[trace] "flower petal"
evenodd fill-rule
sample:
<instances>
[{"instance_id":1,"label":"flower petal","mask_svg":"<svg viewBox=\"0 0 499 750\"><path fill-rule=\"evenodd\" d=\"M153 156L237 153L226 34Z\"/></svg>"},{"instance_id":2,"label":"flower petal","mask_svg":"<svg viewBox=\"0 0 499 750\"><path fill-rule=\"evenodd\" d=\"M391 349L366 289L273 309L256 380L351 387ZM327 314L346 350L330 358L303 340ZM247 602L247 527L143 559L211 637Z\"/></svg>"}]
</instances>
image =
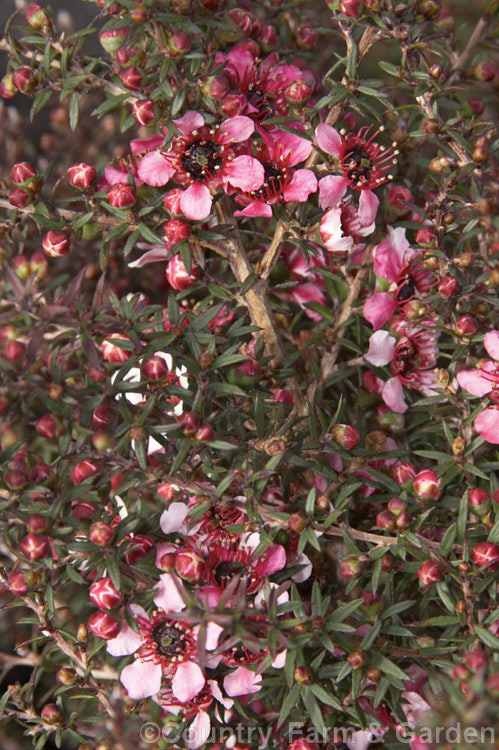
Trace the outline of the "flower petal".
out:
<instances>
[{"instance_id":1,"label":"flower petal","mask_svg":"<svg viewBox=\"0 0 499 750\"><path fill-rule=\"evenodd\" d=\"M205 646L206 650L211 651L216 649L218 645L218 641L223 628L216 623L211 621L207 622Z\"/></svg>"},{"instance_id":2,"label":"flower petal","mask_svg":"<svg viewBox=\"0 0 499 750\"><path fill-rule=\"evenodd\" d=\"M182 194L180 200L180 207L183 214L188 218L192 220L202 220L207 218L210 213L212 205L212 198L209 189L204 185L194 181Z\"/></svg>"},{"instance_id":3,"label":"flower petal","mask_svg":"<svg viewBox=\"0 0 499 750\"><path fill-rule=\"evenodd\" d=\"M284 547L281 545L274 545L267 549L259 560L259 564L262 564L261 571L263 575L270 575L275 572L282 569L286 564L286 553Z\"/></svg>"},{"instance_id":4,"label":"flower petal","mask_svg":"<svg viewBox=\"0 0 499 750\"><path fill-rule=\"evenodd\" d=\"M283 192L284 201L294 201L303 202L307 200L309 195L317 191L317 178L311 170L305 169L298 169L295 172L291 181Z\"/></svg>"},{"instance_id":5,"label":"flower petal","mask_svg":"<svg viewBox=\"0 0 499 750\"><path fill-rule=\"evenodd\" d=\"M153 151L146 154L141 160L138 170L138 174L141 180L149 185L157 187L166 185L174 173L174 170L170 162L157 151Z\"/></svg>"},{"instance_id":6,"label":"flower petal","mask_svg":"<svg viewBox=\"0 0 499 750\"><path fill-rule=\"evenodd\" d=\"M499 361L499 330L493 330L485 334L484 341L484 345L488 353L492 359Z\"/></svg>"},{"instance_id":7,"label":"flower petal","mask_svg":"<svg viewBox=\"0 0 499 750\"><path fill-rule=\"evenodd\" d=\"M224 168L224 175L229 183L234 187L238 188L246 192L251 192L259 188L263 184L265 177L265 173L264 168L258 160L250 156L242 155L227 163Z\"/></svg>"},{"instance_id":8,"label":"flower petal","mask_svg":"<svg viewBox=\"0 0 499 750\"><path fill-rule=\"evenodd\" d=\"M155 595L153 600L156 605L167 612L179 612L185 608L185 603L175 583L172 575L168 573L160 575L158 584L153 588L157 589L157 594Z\"/></svg>"},{"instance_id":9,"label":"flower petal","mask_svg":"<svg viewBox=\"0 0 499 750\"><path fill-rule=\"evenodd\" d=\"M187 732L186 747L190 750L195 750L207 742L210 736L211 724L209 715L204 711L198 711L193 721L188 727Z\"/></svg>"},{"instance_id":10,"label":"flower petal","mask_svg":"<svg viewBox=\"0 0 499 750\"><path fill-rule=\"evenodd\" d=\"M138 659L126 667L121 671L120 680L127 690L129 697L134 700L140 700L144 698L150 697L158 693L161 687L162 670L161 666L149 661L144 661Z\"/></svg>"},{"instance_id":11,"label":"flower petal","mask_svg":"<svg viewBox=\"0 0 499 750\"><path fill-rule=\"evenodd\" d=\"M129 626L124 616L123 616L121 629L118 635L114 638L107 641L106 649L110 655L118 657L132 654L140 647L143 642L143 637ZM130 605L129 609L136 615L140 615L148 619L146 612L138 605Z\"/></svg>"},{"instance_id":12,"label":"flower petal","mask_svg":"<svg viewBox=\"0 0 499 750\"><path fill-rule=\"evenodd\" d=\"M499 444L499 409L495 406L487 408L477 416L474 422L475 429L482 438L492 444Z\"/></svg>"},{"instance_id":13,"label":"flower petal","mask_svg":"<svg viewBox=\"0 0 499 750\"><path fill-rule=\"evenodd\" d=\"M239 667L225 677L223 682L224 688L228 696L232 697L250 694L258 692L261 688L261 684L262 676L244 667Z\"/></svg>"},{"instance_id":14,"label":"flower petal","mask_svg":"<svg viewBox=\"0 0 499 750\"><path fill-rule=\"evenodd\" d=\"M159 134L155 134L146 139L133 139L130 143L130 149L132 154L143 153L147 151L151 151L158 148L163 142L164 136Z\"/></svg>"},{"instance_id":15,"label":"flower petal","mask_svg":"<svg viewBox=\"0 0 499 750\"><path fill-rule=\"evenodd\" d=\"M179 531L186 527L184 527L183 523L189 511L188 505L182 502L172 502L162 514L160 518L160 526L163 533L167 534Z\"/></svg>"},{"instance_id":16,"label":"flower petal","mask_svg":"<svg viewBox=\"0 0 499 750\"><path fill-rule=\"evenodd\" d=\"M388 321L395 311L397 306L396 300L388 293L384 292L377 292L367 299L363 307L363 312L364 316L371 324L376 331Z\"/></svg>"},{"instance_id":17,"label":"flower petal","mask_svg":"<svg viewBox=\"0 0 499 750\"><path fill-rule=\"evenodd\" d=\"M377 211L379 204L379 200L375 194L370 190L362 190L359 200L359 208L358 217L363 227L370 227L375 221Z\"/></svg>"},{"instance_id":18,"label":"flower petal","mask_svg":"<svg viewBox=\"0 0 499 750\"><path fill-rule=\"evenodd\" d=\"M262 201L253 201L247 206L242 210L238 210L234 212L234 216L261 217L265 217L272 218L272 210L270 206Z\"/></svg>"},{"instance_id":19,"label":"flower petal","mask_svg":"<svg viewBox=\"0 0 499 750\"><path fill-rule=\"evenodd\" d=\"M241 115L227 119L220 125L221 142L225 144L232 142L239 142L247 140L251 136L254 131L254 122L248 117Z\"/></svg>"},{"instance_id":20,"label":"flower petal","mask_svg":"<svg viewBox=\"0 0 499 750\"><path fill-rule=\"evenodd\" d=\"M206 681L201 669L196 663L188 661L178 666L174 677L172 681L172 690L173 694L180 702L184 703L192 699L201 691L204 686Z\"/></svg>"},{"instance_id":21,"label":"flower petal","mask_svg":"<svg viewBox=\"0 0 499 750\"><path fill-rule=\"evenodd\" d=\"M204 117L199 113L195 111L189 111L180 118L173 120L174 123L180 132L185 136L200 128L204 125Z\"/></svg>"},{"instance_id":22,"label":"flower petal","mask_svg":"<svg viewBox=\"0 0 499 750\"><path fill-rule=\"evenodd\" d=\"M481 397L489 393L493 387L493 383L486 379L483 374L480 368L475 370L464 370L458 373L456 377L460 387L467 391L475 396Z\"/></svg>"},{"instance_id":23,"label":"flower petal","mask_svg":"<svg viewBox=\"0 0 499 750\"><path fill-rule=\"evenodd\" d=\"M128 267L132 268L136 268L141 267L147 264L160 261L166 262L168 255L168 251L166 245L161 246L157 245L152 249L145 253L138 259L128 264Z\"/></svg>"},{"instance_id":24,"label":"flower petal","mask_svg":"<svg viewBox=\"0 0 499 750\"><path fill-rule=\"evenodd\" d=\"M396 338L392 336L386 331L380 330L371 335L369 342L369 351L364 357L368 362L376 366L382 366L387 364L392 360L394 355Z\"/></svg>"},{"instance_id":25,"label":"flower petal","mask_svg":"<svg viewBox=\"0 0 499 750\"><path fill-rule=\"evenodd\" d=\"M345 193L347 188L347 180L342 176L329 175L319 180L319 189L320 205L323 210L338 205Z\"/></svg>"},{"instance_id":26,"label":"flower petal","mask_svg":"<svg viewBox=\"0 0 499 750\"><path fill-rule=\"evenodd\" d=\"M343 140L339 132L330 125L328 124L322 123L317 126L315 133L315 139L319 147L325 152L333 156L339 157L341 152L341 148L343 144Z\"/></svg>"},{"instance_id":27,"label":"flower petal","mask_svg":"<svg viewBox=\"0 0 499 750\"><path fill-rule=\"evenodd\" d=\"M398 377L393 377L388 380L383 387L381 393L383 399L385 403L389 408L398 413L405 413L408 408L404 398L402 385Z\"/></svg>"}]
</instances>

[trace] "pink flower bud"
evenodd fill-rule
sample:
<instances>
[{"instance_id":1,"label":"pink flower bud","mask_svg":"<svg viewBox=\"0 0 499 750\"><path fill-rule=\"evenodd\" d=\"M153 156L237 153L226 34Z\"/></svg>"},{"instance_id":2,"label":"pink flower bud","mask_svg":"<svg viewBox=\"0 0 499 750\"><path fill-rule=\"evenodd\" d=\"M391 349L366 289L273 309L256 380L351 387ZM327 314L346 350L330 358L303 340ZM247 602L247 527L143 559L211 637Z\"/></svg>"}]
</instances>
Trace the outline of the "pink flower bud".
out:
<instances>
[{"instance_id":1,"label":"pink flower bud","mask_svg":"<svg viewBox=\"0 0 499 750\"><path fill-rule=\"evenodd\" d=\"M12 593L19 596L23 596L27 593L29 589L29 585L25 577L24 573L20 571L17 571L10 574L8 580L8 587Z\"/></svg>"},{"instance_id":2,"label":"pink flower bud","mask_svg":"<svg viewBox=\"0 0 499 750\"><path fill-rule=\"evenodd\" d=\"M46 464L41 463L35 465L30 469L29 473L29 477L30 481L38 483L43 483L52 476L53 472L52 468Z\"/></svg>"},{"instance_id":3,"label":"pink flower bud","mask_svg":"<svg viewBox=\"0 0 499 750\"><path fill-rule=\"evenodd\" d=\"M493 80L496 74L496 70L494 65L489 59L488 61L476 63L470 70L470 73L472 77L483 82Z\"/></svg>"},{"instance_id":4,"label":"pink flower bud","mask_svg":"<svg viewBox=\"0 0 499 750\"><path fill-rule=\"evenodd\" d=\"M68 237L64 231L60 230L50 230L44 237L42 241L42 246L45 253L50 257L60 257L66 255L69 251L69 242Z\"/></svg>"},{"instance_id":5,"label":"pink flower bud","mask_svg":"<svg viewBox=\"0 0 499 750\"><path fill-rule=\"evenodd\" d=\"M59 417L51 414L45 414L36 421L36 432L42 437L50 439L60 436L64 433L64 428Z\"/></svg>"},{"instance_id":6,"label":"pink flower bud","mask_svg":"<svg viewBox=\"0 0 499 750\"><path fill-rule=\"evenodd\" d=\"M164 206L171 214L176 215L183 215L180 206L180 202L183 192L180 188L174 188L169 191L165 194L163 201Z\"/></svg>"},{"instance_id":7,"label":"pink flower bud","mask_svg":"<svg viewBox=\"0 0 499 750\"><path fill-rule=\"evenodd\" d=\"M198 428L200 427L201 422L201 418L199 413L193 412L185 412L180 416L178 418L178 425L181 430L188 436L193 436Z\"/></svg>"},{"instance_id":8,"label":"pink flower bud","mask_svg":"<svg viewBox=\"0 0 499 750\"><path fill-rule=\"evenodd\" d=\"M40 534L34 534L30 533L24 538L20 545L21 550L27 559L31 561L39 560L47 555L49 551L49 544L48 537Z\"/></svg>"},{"instance_id":9,"label":"pink flower bud","mask_svg":"<svg viewBox=\"0 0 499 750\"><path fill-rule=\"evenodd\" d=\"M376 519L376 525L378 529L389 531L393 531L396 527L395 522L395 518L389 510L383 510L377 514Z\"/></svg>"},{"instance_id":10,"label":"pink flower bud","mask_svg":"<svg viewBox=\"0 0 499 750\"><path fill-rule=\"evenodd\" d=\"M142 86L142 74L138 68L134 66L131 66L121 71L119 75L120 80L124 86L128 89L132 91L140 91Z\"/></svg>"},{"instance_id":11,"label":"pink flower bud","mask_svg":"<svg viewBox=\"0 0 499 750\"><path fill-rule=\"evenodd\" d=\"M131 340L127 336L117 333L111 335L102 342L102 355L106 361L114 363L122 363L128 360L132 352L127 349L121 348L118 344L114 343L114 340L121 340L131 343Z\"/></svg>"},{"instance_id":12,"label":"pink flower bud","mask_svg":"<svg viewBox=\"0 0 499 750\"><path fill-rule=\"evenodd\" d=\"M399 185L392 185L389 189L387 194L389 215L391 220L400 219L406 216L410 210L407 204L414 202L414 198L411 192L403 186Z\"/></svg>"},{"instance_id":13,"label":"pink flower bud","mask_svg":"<svg viewBox=\"0 0 499 750\"><path fill-rule=\"evenodd\" d=\"M403 512L407 510L407 505L402 499L398 498L393 498L387 503L387 508L394 516L398 516Z\"/></svg>"},{"instance_id":14,"label":"pink flower bud","mask_svg":"<svg viewBox=\"0 0 499 750\"><path fill-rule=\"evenodd\" d=\"M48 724L58 724L62 722L63 717L61 712L58 706L54 703L48 703L41 709L40 715L44 722Z\"/></svg>"},{"instance_id":15,"label":"pink flower bud","mask_svg":"<svg viewBox=\"0 0 499 750\"><path fill-rule=\"evenodd\" d=\"M480 99L472 98L468 99L468 103L474 114L478 116L482 114L485 108L484 102Z\"/></svg>"},{"instance_id":16,"label":"pink flower bud","mask_svg":"<svg viewBox=\"0 0 499 750\"><path fill-rule=\"evenodd\" d=\"M438 290L441 295L446 298L451 296L457 292L459 288L458 282L456 278L452 276L443 276L440 280L438 284Z\"/></svg>"},{"instance_id":17,"label":"pink flower bud","mask_svg":"<svg viewBox=\"0 0 499 750\"><path fill-rule=\"evenodd\" d=\"M127 549L128 549L125 555L125 559L128 564L132 564L146 556L155 545L154 540L144 535L137 534L129 541Z\"/></svg>"},{"instance_id":18,"label":"pink flower bud","mask_svg":"<svg viewBox=\"0 0 499 750\"><path fill-rule=\"evenodd\" d=\"M429 585L437 582L442 579L442 566L438 562L429 559L422 563L417 572L418 577L423 585Z\"/></svg>"},{"instance_id":19,"label":"pink flower bud","mask_svg":"<svg viewBox=\"0 0 499 750\"><path fill-rule=\"evenodd\" d=\"M215 76L209 76L202 80L201 90L203 94L212 98L218 101L228 94L230 87L228 79L222 75Z\"/></svg>"},{"instance_id":20,"label":"pink flower bud","mask_svg":"<svg viewBox=\"0 0 499 750\"><path fill-rule=\"evenodd\" d=\"M360 434L357 429L350 425L338 424L334 424L330 430L329 435L336 444L348 450L352 450L359 444L360 438Z\"/></svg>"},{"instance_id":21,"label":"pink flower bud","mask_svg":"<svg viewBox=\"0 0 499 750\"><path fill-rule=\"evenodd\" d=\"M351 578L356 577L363 571L365 567L365 563L360 557L356 556L352 556L343 560L340 566L340 575L347 580Z\"/></svg>"},{"instance_id":22,"label":"pink flower bud","mask_svg":"<svg viewBox=\"0 0 499 750\"><path fill-rule=\"evenodd\" d=\"M485 490L477 488L472 488L468 494L468 505L471 511L481 518L487 515L491 506L491 501L489 493Z\"/></svg>"},{"instance_id":23,"label":"pink flower bud","mask_svg":"<svg viewBox=\"0 0 499 750\"><path fill-rule=\"evenodd\" d=\"M296 43L299 48L305 50L312 50L316 46L318 38L314 25L310 23L305 23L300 25L296 34Z\"/></svg>"},{"instance_id":24,"label":"pink flower bud","mask_svg":"<svg viewBox=\"0 0 499 750\"><path fill-rule=\"evenodd\" d=\"M21 188L16 188L10 192L8 196L8 200L10 204L17 208L22 208L26 206L30 199L30 194Z\"/></svg>"},{"instance_id":25,"label":"pink flower bud","mask_svg":"<svg viewBox=\"0 0 499 750\"><path fill-rule=\"evenodd\" d=\"M36 177L37 175L35 167L29 162L20 162L13 165L11 169L9 174L10 180L16 184L22 184L32 180L32 178Z\"/></svg>"},{"instance_id":26,"label":"pink flower bud","mask_svg":"<svg viewBox=\"0 0 499 750\"><path fill-rule=\"evenodd\" d=\"M26 7L25 16L27 22L33 29L45 31L52 29L52 23L49 10L36 3L31 3Z\"/></svg>"},{"instance_id":27,"label":"pink flower bud","mask_svg":"<svg viewBox=\"0 0 499 750\"><path fill-rule=\"evenodd\" d=\"M288 103L297 105L305 103L310 98L312 91L308 84L303 81L294 81L288 85L284 91L284 95Z\"/></svg>"},{"instance_id":28,"label":"pink flower bud","mask_svg":"<svg viewBox=\"0 0 499 750\"><path fill-rule=\"evenodd\" d=\"M120 623L107 612L100 611L91 614L87 622L88 629L96 636L101 639L108 640L116 637L120 631Z\"/></svg>"},{"instance_id":29,"label":"pink flower bud","mask_svg":"<svg viewBox=\"0 0 499 750\"><path fill-rule=\"evenodd\" d=\"M480 648L466 654L465 658L465 662L467 666L471 671L475 672L487 666L488 662L488 655L484 650Z\"/></svg>"},{"instance_id":30,"label":"pink flower bud","mask_svg":"<svg viewBox=\"0 0 499 750\"><path fill-rule=\"evenodd\" d=\"M82 521L89 520L94 514L97 509L95 505L91 503L86 501L82 502L76 500L72 502L72 514L75 519Z\"/></svg>"},{"instance_id":31,"label":"pink flower bud","mask_svg":"<svg viewBox=\"0 0 499 750\"><path fill-rule=\"evenodd\" d=\"M196 279L197 267L193 262L190 273L189 275L180 255L176 255L167 263L166 277L169 284L176 290L183 291L194 283Z\"/></svg>"},{"instance_id":32,"label":"pink flower bud","mask_svg":"<svg viewBox=\"0 0 499 750\"><path fill-rule=\"evenodd\" d=\"M359 0L340 0L339 5L339 11L344 15L350 18L354 18L358 16L359 12L360 4Z\"/></svg>"},{"instance_id":33,"label":"pink flower bud","mask_svg":"<svg viewBox=\"0 0 499 750\"><path fill-rule=\"evenodd\" d=\"M92 583L89 590L89 597L93 604L100 609L105 610L112 609L121 599L121 593L118 592L113 584L112 579L108 576L107 576Z\"/></svg>"},{"instance_id":34,"label":"pink flower bud","mask_svg":"<svg viewBox=\"0 0 499 750\"><path fill-rule=\"evenodd\" d=\"M477 329L477 322L473 317L469 315L465 315L458 319L455 324L454 329L459 336L466 337L472 336L476 333Z\"/></svg>"},{"instance_id":35,"label":"pink flower bud","mask_svg":"<svg viewBox=\"0 0 499 750\"><path fill-rule=\"evenodd\" d=\"M110 544L114 537L114 531L108 523L101 521L97 521L90 526L88 534L89 540L96 545L103 546Z\"/></svg>"},{"instance_id":36,"label":"pink flower bud","mask_svg":"<svg viewBox=\"0 0 499 750\"><path fill-rule=\"evenodd\" d=\"M499 565L499 545L486 541L476 545L473 549L473 563L478 567L483 567L489 571L494 571Z\"/></svg>"},{"instance_id":37,"label":"pink flower bud","mask_svg":"<svg viewBox=\"0 0 499 750\"><path fill-rule=\"evenodd\" d=\"M396 518L396 528L399 530L404 529L410 527L412 520L412 516L406 511L402 511Z\"/></svg>"},{"instance_id":38,"label":"pink flower bud","mask_svg":"<svg viewBox=\"0 0 499 750\"><path fill-rule=\"evenodd\" d=\"M167 365L165 359L156 355L148 358L141 364L141 374L146 379L155 381L163 378L168 374L169 370Z\"/></svg>"},{"instance_id":39,"label":"pink flower bud","mask_svg":"<svg viewBox=\"0 0 499 750\"><path fill-rule=\"evenodd\" d=\"M223 0L201 0L202 5L207 9L213 12L217 12L220 8L222 4Z\"/></svg>"},{"instance_id":40,"label":"pink flower bud","mask_svg":"<svg viewBox=\"0 0 499 750\"><path fill-rule=\"evenodd\" d=\"M178 32L169 37L167 45L167 49L169 56L173 58L181 56L188 53L191 49L191 38L184 32Z\"/></svg>"},{"instance_id":41,"label":"pink flower bud","mask_svg":"<svg viewBox=\"0 0 499 750\"><path fill-rule=\"evenodd\" d=\"M113 412L111 408L104 405L100 405L93 411L92 416L92 426L96 428L102 428L107 426L111 420Z\"/></svg>"},{"instance_id":42,"label":"pink flower bud","mask_svg":"<svg viewBox=\"0 0 499 750\"><path fill-rule=\"evenodd\" d=\"M1 357L6 360L10 362L19 362L24 358L26 350L26 346L22 342L16 341L8 341L2 349L0 353Z\"/></svg>"},{"instance_id":43,"label":"pink flower bud","mask_svg":"<svg viewBox=\"0 0 499 750\"><path fill-rule=\"evenodd\" d=\"M31 514L28 519L26 525L29 533L34 534L45 534L49 529L50 525L47 517L40 514Z\"/></svg>"},{"instance_id":44,"label":"pink flower bud","mask_svg":"<svg viewBox=\"0 0 499 750\"><path fill-rule=\"evenodd\" d=\"M27 482L27 477L25 473L17 469L13 469L5 473L5 481L10 490L18 491L22 489L26 486Z\"/></svg>"},{"instance_id":45,"label":"pink flower bud","mask_svg":"<svg viewBox=\"0 0 499 750\"><path fill-rule=\"evenodd\" d=\"M212 440L214 436L214 432L213 427L209 424L204 424L197 430L194 437L196 441L201 442L208 442Z\"/></svg>"},{"instance_id":46,"label":"pink flower bud","mask_svg":"<svg viewBox=\"0 0 499 750\"><path fill-rule=\"evenodd\" d=\"M412 463L406 462L402 462L394 467L391 472L392 477L399 485L403 486L412 480L416 475L416 469Z\"/></svg>"},{"instance_id":47,"label":"pink flower bud","mask_svg":"<svg viewBox=\"0 0 499 750\"><path fill-rule=\"evenodd\" d=\"M75 187L82 189L86 189L90 188L97 178L97 173L95 169L92 165L82 162L73 165L67 169L67 174L69 182Z\"/></svg>"},{"instance_id":48,"label":"pink flower bud","mask_svg":"<svg viewBox=\"0 0 499 750\"><path fill-rule=\"evenodd\" d=\"M105 51L112 55L116 53L126 40L128 36L128 30L124 28L107 31L104 31L99 34L99 40Z\"/></svg>"},{"instance_id":49,"label":"pink flower bud","mask_svg":"<svg viewBox=\"0 0 499 750\"><path fill-rule=\"evenodd\" d=\"M107 197L108 202L114 207L121 208L132 206L136 200L136 191L134 187L125 183L117 183L108 190Z\"/></svg>"},{"instance_id":50,"label":"pink flower bud","mask_svg":"<svg viewBox=\"0 0 499 750\"><path fill-rule=\"evenodd\" d=\"M252 14L246 11L239 8L234 8L229 11L229 15L232 21L248 36L252 34L255 18Z\"/></svg>"},{"instance_id":51,"label":"pink flower bud","mask_svg":"<svg viewBox=\"0 0 499 750\"><path fill-rule=\"evenodd\" d=\"M72 473L72 479L74 484L77 485L79 484L93 475L99 470L97 464L89 460L84 460L75 466Z\"/></svg>"},{"instance_id":52,"label":"pink flower bud","mask_svg":"<svg viewBox=\"0 0 499 750\"><path fill-rule=\"evenodd\" d=\"M422 470L414 477L413 484L414 493L420 500L438 500L441 495L440 485L441 481L437 476L435 472L431 470Z\"/></svg>"},{"instance_id":53,"label":"pink flower bud","mask_svg":"<svg viewBox=\"0 0 499 750\"><path fill-rule=\"evenodd\" d=\"M353 651L348 655L347 660L350 665L352 669L357 670L355 669L360 669L364 666L366 661L366 657L364 653L360 651Z\"/></svg>"},{"instance_id":54,"label":"pink flower bud","mask_svg":"<svg viewBox=\"0 0 499 750\"><path fill-rule=\"evenodd\" d=\"M190 234L190 224L185 220L179 217L171 217L163 227L164 236L167 238L168 242L174 245L189 238Z\"/></svg>"},{"instance_id":55,"label":"pink flower bud","mask_svg":"<svg viewBox=\"0 0 499 750\"><path fill-rule=\"evenodd\" d=\"M183 578L194 582L200 580L204 569L204 559L198 554L192 551L186 550L178 553L175 558L175 568L177 573Z\"/></svg>"},{"instance_id":56,"label":"pink flower bud","mask_svg":"<svg viewBox=\"0 0 499 750\"><path fill-rule=\"evenodd\" d=\"M220 106L224 114L228 117L232 117L240 115L246 107L247 101L246 97L242 94L236 93L229 93L222 99Z\"/></svg>"},{"instance_id":57,"label":"pink flower bud","mask_svg":"<svg viewBox=\"0 0 499 750\"><path fill-rule=\"evenodd\" d=\"M436 243L436 235L430 228L425 227L420 229L416 233L415 240L416 244L429 248L435 247Z\"/></svg>"},{"instance_id":58,"label":"pink flower bud","mask_svg":"<svg viewBox=\"0 0 499 750\"><path fill-rule=\"evenodd\" d=\"M13 79L13 75L9 73L4 76L0 81L0 97L7 99L13 98L17 93L17 89L14 83Z\"/></svg>"},{"instance_id":59,"label":"pink flower bud","mask_svg":"<svg viewBox=\"0 0 499 750\"><path fill-rule=\"evenodd\" d=\"M152 100L148 99L142 100L135 100L132 106L132 115L137 123L141 126L144 127L150 124L155 119L156 113L156 106Z\"/></svg>"},{"instance_id":60,"label":"pink flower bud","mask_svg":"<svg viewBox=\"0 0 499 750\"><path fill-rule=\"evenodd\" d=\"M29 260L25 255L19 255L14 258L12 262L12 266L16 274L21 280L25 281L29 278L30 274L30 267Z\"/></svg>"},{"instance_id":61,"label":"pink flower bud","mask_svg":"<svg viewBox=\"0 0 499 750\"><path fill-rule=\"evenodd\" d=\"M33 91L35 84L35 80L32 69L28 66L24 66L13 72L12 77L13 82L18 91L25 93L29 93Z\"/></svg>"},{"instance_id":62,"label":"pink flower bud","mask_svg":"<svg viewBox=\"0 0 499 750\"><path fill-rule=\"evenodd\" d=\"M258 35L258 41L265 47L273 47L277 46L277 33L275 27L271 24L265 21L262 21L261 26L261 30Z\"/></svg>"}]
</instances>

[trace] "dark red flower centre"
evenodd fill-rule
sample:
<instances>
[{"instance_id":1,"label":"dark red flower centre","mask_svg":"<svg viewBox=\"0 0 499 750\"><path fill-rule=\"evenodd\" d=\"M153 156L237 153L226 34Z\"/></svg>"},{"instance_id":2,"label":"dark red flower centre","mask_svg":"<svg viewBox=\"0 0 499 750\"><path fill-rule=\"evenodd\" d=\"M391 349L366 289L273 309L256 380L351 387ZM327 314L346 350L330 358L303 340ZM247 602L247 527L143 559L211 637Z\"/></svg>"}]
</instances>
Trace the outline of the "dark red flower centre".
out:
<instances>
[{"instance_id":1,"label":"dark red flower centre","mask_svg":"<svg viewBox=\"0 0 499 750\"><path fill-rule=\"evenodd\" d=\"M252 113L248 115L258 122L262 122L273 117L275 114L275 108L269 99L269 95L262 92L261 90L253 88L252 83L248 88L246 96L247 100L254 108L258 110L257 113Z\"/></svg>"},{"instance_id":2,"label":"dark red flower centre","mask_svg":"<svg viewBox=\"0 0 499 750\"><path fill-rule=\"evenodd\" d=\"M362 147L358 146L347 151L346 152L343 159L343 169L345 177L357 186L363 185L369 182L373 167L371 160L367 152Z\"/></svg>"},{"instance_id":3,"label":"dark red flower centre","mask_svg":"<svg viewBox=\"0 0 499 750\"><path fill-rule=\"evenodd\" d=\"M156 652L160 655L170 659L175 657L182 656L189 650L190 641L184 630L176 624L165 621L159 623L152 628L151 633L151 642Z\"/></svg>"},{"instance_id":4,"label":"dark red flower centre","mask_svg":"<svg viewBox=\"0 0 499 750\"><path fill-rule=\"evenodd\" d=\"M261 188L251 193L252 197L258 200L268 201L279 196L288 184L290 180L290 176L286 167L279 167L274 163L263 163L265 175L264 182Z\"/></svg>"},{"instance_id":5,"label":"dark red flower centre","mask_svg":"<svg viewBox=\"0 0 499 750\"><path fill-rule=\"evenodd\" d=\"M416 352L410 341L403 341L398 344L395 351L395 356L392 363L392 373L404 376L412 372L416 366L415 358Z\"/></svg>"},{"instance_id":6,"label":"dark red flower centre","mask_svg":"<svg viewBox=\"0 0 499 750\"><path fill-rule=\"evenodd\" d=\"M181 164L187 175L199 181L200 180L211 178L221 169L223 164L222 151L221 147L215 142L207 140L196 140L187 147L181 157Z\"/></svg>"},{"instance_id":7,"label":"dark red flower centre","mask_svg":"<svg viewBox=\"0 0 499 750\"><path fill-rule=\"evenodd\" d=\"M216 565L213 571L214 578L221 587L227 586L235 575L242 573L245 569L245 565L239 561L222 561Z\"/></svg>"},{"instance_id":8,"label":"dark red flower centre","mask_svg":"<svg viewBox=\"0 0 499 750\"><path fill-rule=\"evenodd\" d=\"M415 286L411 278L407 277L403 279L398 288L396 296L397 300L402 303L407 301L413 297L415 293Z\"/></svg>"}]
</instances>

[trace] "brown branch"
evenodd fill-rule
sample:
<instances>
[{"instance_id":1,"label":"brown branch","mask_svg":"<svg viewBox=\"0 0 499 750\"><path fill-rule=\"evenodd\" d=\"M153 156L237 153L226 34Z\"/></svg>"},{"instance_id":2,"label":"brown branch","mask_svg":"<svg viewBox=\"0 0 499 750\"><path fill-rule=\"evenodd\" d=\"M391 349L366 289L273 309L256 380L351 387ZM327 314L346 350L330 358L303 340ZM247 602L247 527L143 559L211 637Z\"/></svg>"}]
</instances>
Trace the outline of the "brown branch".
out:
<instances>
[{"instance_id":1,"label":"brown branch","mask_svg":"<svg viewBox=\"0 0 499 750\"><path fill-rule=\"evenodd\" d=\"M478 21L463 51L456 59L452 66L453 75L449 78L449 84L455 76L468 60L472 53L482 34L490 20L490 14L486 11L482 17ZM490 2L489 7L493 4Z\"/></svg>"}]
</instances>

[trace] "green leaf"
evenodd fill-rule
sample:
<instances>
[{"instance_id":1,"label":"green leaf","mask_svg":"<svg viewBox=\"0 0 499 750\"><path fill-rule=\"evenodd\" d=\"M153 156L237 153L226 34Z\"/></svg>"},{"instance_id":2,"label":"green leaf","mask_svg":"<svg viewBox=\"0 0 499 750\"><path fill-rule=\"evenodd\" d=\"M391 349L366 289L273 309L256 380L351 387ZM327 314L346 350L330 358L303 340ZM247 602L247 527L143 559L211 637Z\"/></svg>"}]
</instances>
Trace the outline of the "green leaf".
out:
<instances>
[{"instance_id":1,"label":"green leaf","mask_svg":"<svg viewBox=\"0 0 499 750\"><path fill-rule=\"evenodd\" d=\"M315 727L322 735L324 739L327 737L327 731L321 711L314 694L308 686L304 686L302 692L302 698L310 718L312 721Z\"/></svg>"},{"instance_id":2,"label":"green leaf","mask_svg":"<svg viewBox=\"0 0 499 750\"><path fill-rule=\"evenodd\" d=\"M403 681L408 679L408 677L399 667L386 657L375 651L370 650L369 653L369 660L372 665L380 669L383 673L392 677Z\"/></svg>"},{"instance_id":3,"label":"green leaf","mask_svg":"<svg viewBox=\"0 0 499 750\"><path fill-rule=\"evenodd\" d=\"M292 709L298 702L300 696L301 690L301 685L298 683L296 683L286 697L283 702L281 708L278 721L278 726L282 725L288 716Z\"/></svg>"},{"instance_id":4,"label":"green leaf","mask_svg":"<svg viewBox=\"0 0 499 750\"><path fill-rule=\"evenodd\" d=\"M457 532L457 528L455 522L447 529L441 541L439 549L440 554L444 557L448 557L447 556L451 550L456 538Z\"/></svg>"},{"instance_id":5,"label":"green leaf","mask_svg":"<svg viewBox=\"0 0 499 750\"><path fill-rule=\"evenodd\" d=\"M499 638L491 633L489 630L478 625L475 625L475 630L476 634L485 645L494 650L499 652Z\"/></svg>"},{"instance_id":6,"label":"green leaf","mask_svg":"<svg viewBox=\"0 0 499 750\"><path fill-rule=\"evenodd\" d=\"M70 127L73 132L76 130L78 124L79 114L79 98L76 92L71 95L69 106L69 121Z\"/></svg>"}]
</instances>

